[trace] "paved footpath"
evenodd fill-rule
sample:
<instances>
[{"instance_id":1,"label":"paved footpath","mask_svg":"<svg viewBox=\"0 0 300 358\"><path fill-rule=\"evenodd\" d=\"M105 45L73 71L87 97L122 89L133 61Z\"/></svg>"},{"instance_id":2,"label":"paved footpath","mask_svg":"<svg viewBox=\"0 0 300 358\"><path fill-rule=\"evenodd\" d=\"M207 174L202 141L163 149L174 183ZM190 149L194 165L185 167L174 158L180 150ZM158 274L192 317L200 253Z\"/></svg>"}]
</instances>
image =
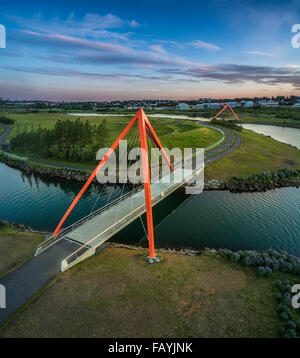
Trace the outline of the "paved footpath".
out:
<instances>
[{"instance_id":1,"label":"paved footpath","mask_svg":"<svg viewBox=\"0 0 300 358\"><path fill-rule=\"evenodd\" d=\"M36 257L34 257L28 261L23 265L2 278L0 280L0 284L4 285L6 289L6 309L0 309L0 324L2 323L12 314L58 274L61 260L78 248L77 244L62 240L45 251Z\"/></svg>"}]
</instances>

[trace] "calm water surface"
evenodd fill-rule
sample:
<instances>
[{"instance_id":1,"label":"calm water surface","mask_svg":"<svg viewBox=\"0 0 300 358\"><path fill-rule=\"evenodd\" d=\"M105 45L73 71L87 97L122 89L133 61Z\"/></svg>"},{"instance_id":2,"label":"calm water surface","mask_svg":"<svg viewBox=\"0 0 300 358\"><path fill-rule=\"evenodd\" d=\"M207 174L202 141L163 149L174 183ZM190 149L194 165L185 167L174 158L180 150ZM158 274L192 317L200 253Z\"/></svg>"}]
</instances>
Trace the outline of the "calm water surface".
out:
<instances>
[{"instance_id":1,"label":"calm water surface","mask_svg":"<svg viewBox=\"0 0 300 358\"><path fill-rule=\"evenodd\" d=\"M226 247L234 249L254 248L259 249L273 247L279 249L284 249L300 256L300 189L292 188L284 188L264 193L242 194L212 191L189 197L179 193L175 193L163 201L154 208L155 234L156 245L172 247L191 247L195 248L208 247ZM54 180L25 175L19 171L0 164L0 219L24 224L39 230L52 231L81 187L82 183ZM94 184L80 201L68 220L68 225L90 212L94 206L98 209L108 201L121 195L123 188L116 186L107 187L98 200L101 187ZM139 218L116 236L118 240L129 243L143 242L144 232Z\"/></svg>"}]
</instances>

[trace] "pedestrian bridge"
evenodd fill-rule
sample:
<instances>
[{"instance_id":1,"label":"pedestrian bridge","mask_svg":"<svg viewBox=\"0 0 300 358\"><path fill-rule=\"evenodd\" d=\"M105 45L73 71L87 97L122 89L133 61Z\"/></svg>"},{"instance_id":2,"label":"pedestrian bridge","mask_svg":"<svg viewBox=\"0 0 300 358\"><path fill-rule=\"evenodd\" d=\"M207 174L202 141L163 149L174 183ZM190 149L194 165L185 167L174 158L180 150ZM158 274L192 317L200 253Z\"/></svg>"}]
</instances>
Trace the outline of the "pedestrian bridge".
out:
<instances>
[{"instance_id":1,"label":"pedestrian bridge","mask_svg":"<svg viewBox=\"0 0 300 358\"><path fill-rule=\"evenodd\" d=\"M60 267L60 271L64 271L90 256L95 254L97 248L106 241L141 215L146 212L145 195L143 187L139 187L131 191L64 229L58 234L43 242L36 250L35 257L50 247L57 244L59 241L66 240L76 245L73 247L77 249L61 261ZM201 163L195 169L187 169L183 166L175 169L173 171L161 176L161 178L151 185L151 192L152 206L154 206L184 184L190 181L194 177L202 172L205 164Z\"/></svg>"}]
</instances>

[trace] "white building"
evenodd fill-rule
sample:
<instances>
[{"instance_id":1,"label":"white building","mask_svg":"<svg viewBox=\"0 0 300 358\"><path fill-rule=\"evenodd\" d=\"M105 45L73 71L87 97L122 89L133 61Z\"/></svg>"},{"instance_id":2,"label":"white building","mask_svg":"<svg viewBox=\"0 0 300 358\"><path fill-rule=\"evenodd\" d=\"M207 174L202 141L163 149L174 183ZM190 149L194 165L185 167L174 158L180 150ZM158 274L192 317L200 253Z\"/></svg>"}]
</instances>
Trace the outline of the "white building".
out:
<instances>
[{"instance_id":1,"label":"white building","mask_svg":"<svg viewBox=\"0 0 300 358\"><path fill-rule=\"evenodd\" d=\"M190 106L185 103L179 103L176 107L177 110L189 110L190 108Z\"/></svg>"},{"instance_id":2,"label":"white building","mask_svg":"<svg viewBox=\"0 0 300 358\"><path fill-rule=\"evenodd\" d=\"M262 100L264 101L259 101L259 105L261 106L268 107L272 107L279 106L279 102L274 101L270 100Z\"/></svg>"},{"instance_id":3,"label":"white building","mask_svg":"<svg viewBox=\"0 0 300 358\"><path fill-rule=\"evenodd\" d=\"M296 108L300 108L300 100L296 100L296 102L292 107Z\"/></svg>"},{"instance_id":4,"label":"white building","mask_svg":"<svg viewBox=\"0 0 300 358\"><path fill-rule=\"evenodd\" d=\"M222 106L218 103L208 103L208 108L219 108Z\"/></svg>"},{"instance_id":5,"label":"white building","mask_svg":"<svg viewBox=\"0 0 300 358\"><path fill-rule=\"evenodd\" d=\"M254 103L255 102L251 101L242 100L241 102L241 106L244 107L253 107Z\"/></svg>"},{"instance_id":6,"label":"white building","mask_svg":"<svg viewBox=\"0 0 300 358\"><path fill-rule=\"evenodd\" d=\"M235 108L239 106L239 103L235 101L231 101L231 102L226 103L229 104L231 108Z\"/></svg>"},{"instance_id":7,"label":"white building","mask_svg":"<svg viewBox=\"0 0 300 358\"><path fill-rule=\"evenodd\" d=\"M207 104L202 103L200 104L196 104L194 108L196 109L200 109L207 108Z\"/></svg>"}]
</instances>

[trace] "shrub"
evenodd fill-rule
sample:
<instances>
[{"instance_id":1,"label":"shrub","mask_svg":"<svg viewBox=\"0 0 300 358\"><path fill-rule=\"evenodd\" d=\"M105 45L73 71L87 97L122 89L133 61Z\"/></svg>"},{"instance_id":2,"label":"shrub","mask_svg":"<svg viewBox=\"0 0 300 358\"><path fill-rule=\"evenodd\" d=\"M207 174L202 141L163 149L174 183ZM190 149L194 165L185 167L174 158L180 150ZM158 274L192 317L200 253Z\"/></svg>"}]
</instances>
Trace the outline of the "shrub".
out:
<instances>
[{"instance_id":1,"label":"shrub","mask_svg":"<svg viewBox=\"0 0 300 358\"><path fill-rule=\"evenodd\" d=\"M283 312L280 314L280 318L284 321L288 321L289 317L287 313Z\"/></svg>"},{"instance_id":2,"label":"shrub","mask_svg":"<svg viewBox=\"0 0 300 358\"><path fill-rule=\"evenodd\" d=\"M272 273L272 269L268 266L266 266L265 269L265 274L266 276L270 276Z\"/></svg>"},{"instance_id":3,"label":"shrub","mask_svg":"<svg viewBox=\"0 0 300 358\"><path fill-rule=\"evenodd\" d=\"M242 259L242 263L246 266L252 266L253 261L251 257L250 256L246 256Z\"/></svg>"},{"instance_id":4,"label":"shrub","mask_svg":"<svg viewBox=\"0 0 300 358\"><path fill-rule=\"evenodd\" d=\"M220 249L219 251L226 256L229 256L233 254L234 253L230 250L225 248L226 249Z\"/></svg>"},{"instance_id":5,"label":"shrub","mask_svg":"<svg viewBox=\"0 0 300 358\"><path fill-rule=\"evenodd\" d=\"M290 293L292 288L293 287L289 284L288 284L284 286L284 291Z\"/></svg>"},{"instance_id":6,"label":"shrub","mask_svg":"<svg viewBox=\"0 0 300 358\"><path fill-rule=\"evenodd\" d=\"M233 253L230 257L231 261L236 262L238 262L240 259L240 255L237 253Z\"/></svg>"},{"instance_id":7,"label":"shrub","mask_svg":"<svg viewBox=\"0 0 300 358\"><path fill-rule=\"evenodd\" d=\"M286 338L292 338L296 337L296 333L295 330L291 329L288 329L284 335L283 337Z\"/></svg>"},{"instance_id":8,"label":"shrub","mask_svg":"<svg viewBox=\"0 0 300 358\"><path fill-rule=\"evenodd\" d=\"M282 303L288 305L292 304L291 303L291 301L292 297L291 294L290 294L286 292L283 294Z\"/></svg>"},{"instance_id":9,"label":"shrub","mask_svg":"<svg viewBox=\"0 0 300 358\"><path fill-rule=\"evenodd\" d=\"M279 313L284 311L284 308L286 305L282 303L280 305L279 303L278 310Z\"/></svg>"},{"instance_id":10,"label":"shrub","mask_svg":"<svg viewBox=\"0 0 300 358\"><path fill-rule=\"evenodd\" d=\"M266 275L266 271L265 267L261 266L259 267L258 268L258 272L260 276L265 276Z\"/></svg>"},{"instance_id":11,"label":"shrub","mask_svg":"<svg viewBox=\"0 0 300 358\"><path fill-rule=\"evenodd\" d=\"M287 323L288 328L293 329L295 330L296 328L296 323L294 321L290 320L288 320Z\"/></svg>"},{"instance_id":12,"label":"shrub","mask_svg":"<svg viewBox=\"0 0 300 358\"><path fill-rule=\"evenodd\" d=\"M290 315L291 314L291 310L290 309L287 305L283 305L282 310L282 312L287 313L285 314Z\"/></svg>"}]
</instances>

